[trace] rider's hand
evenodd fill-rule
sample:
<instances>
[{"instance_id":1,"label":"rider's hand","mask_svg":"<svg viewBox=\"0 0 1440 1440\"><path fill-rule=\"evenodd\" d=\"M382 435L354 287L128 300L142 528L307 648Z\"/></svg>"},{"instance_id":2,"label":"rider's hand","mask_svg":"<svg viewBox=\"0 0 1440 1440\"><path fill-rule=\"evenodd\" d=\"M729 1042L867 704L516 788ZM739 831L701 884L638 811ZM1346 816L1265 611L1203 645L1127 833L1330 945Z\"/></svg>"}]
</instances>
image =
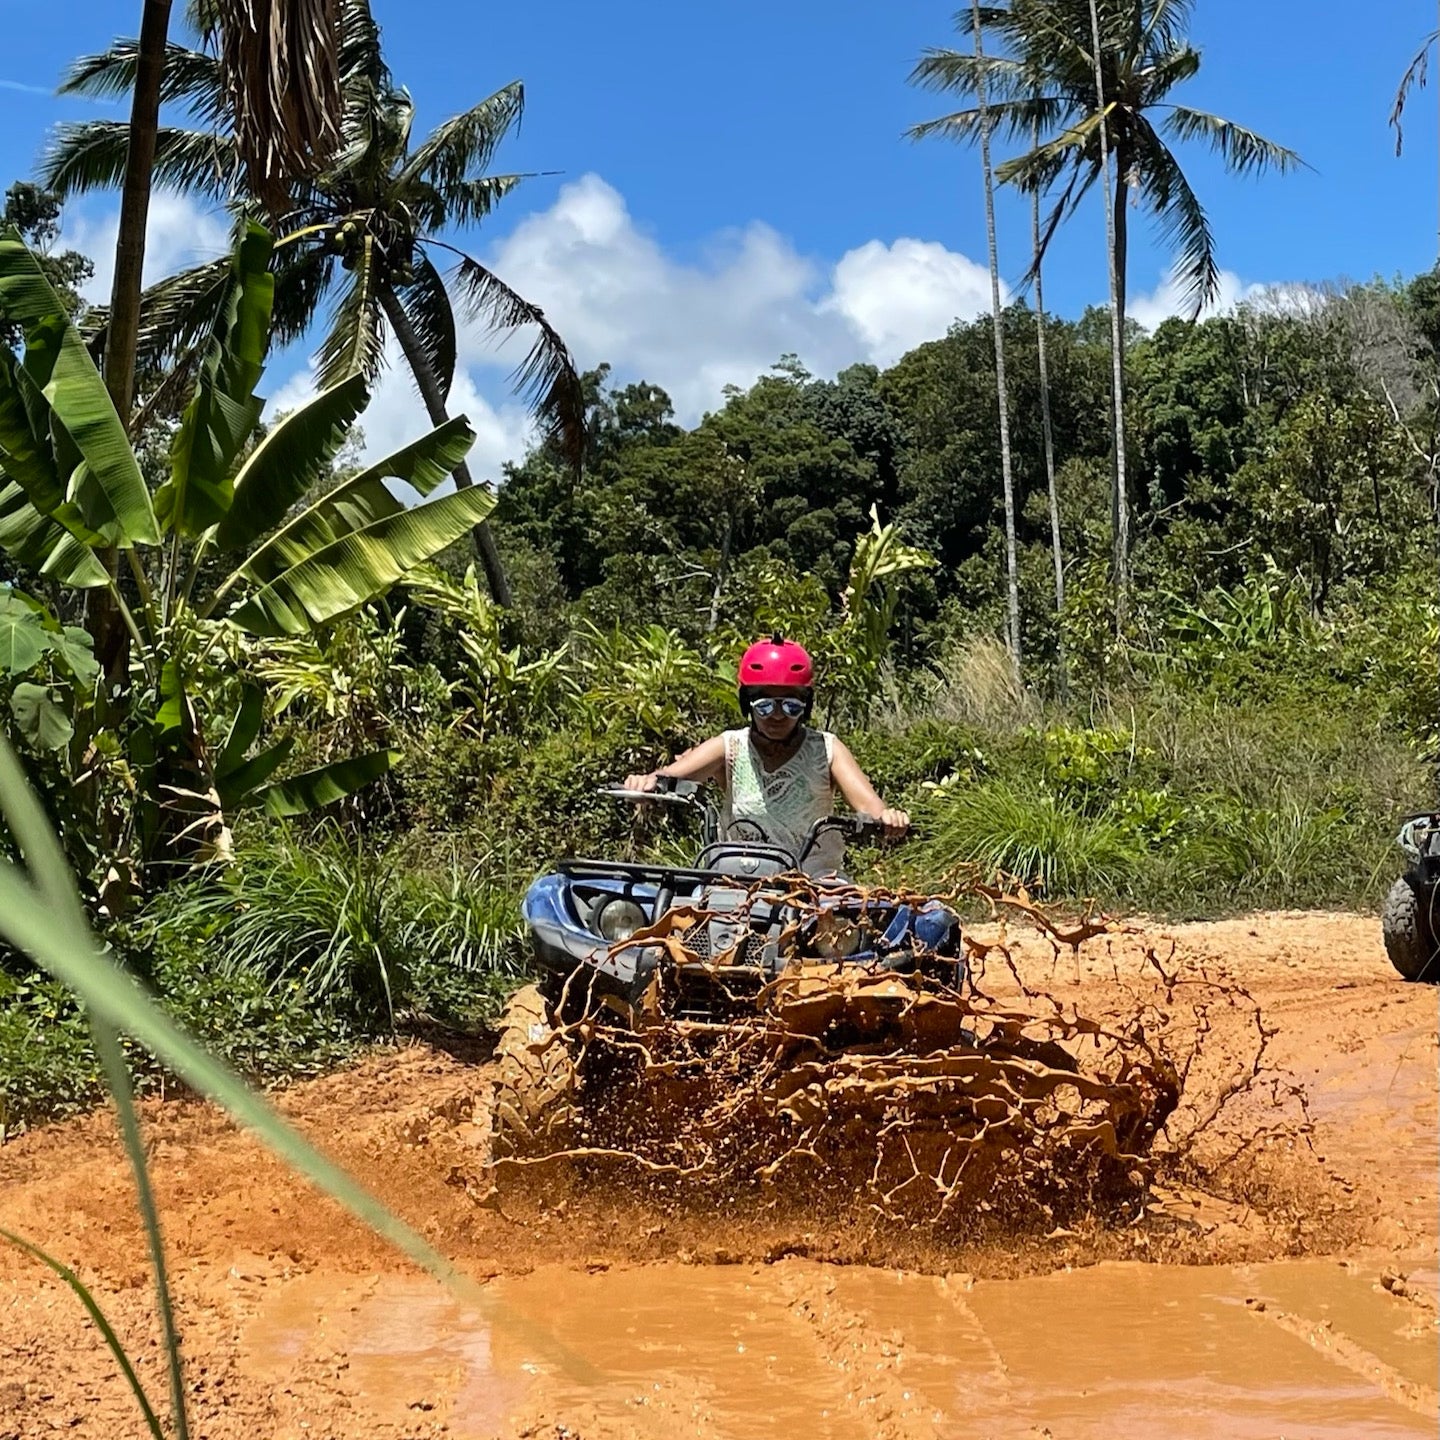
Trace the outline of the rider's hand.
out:
<instances>
[{"instance_id":1,"label":"rider's hand","mask_svg":"<svg viewBox=\"0 0 1440 1440\"><path fill-rule=\"evenodd\" d=\"M886 808L877 817L885 832L886 838L893 839L899 839L909 830L911 819L908 813L902 810L893 808Z\"/></svg>"},{"instance_id":2,"label":"rider's hand","mask_svg":"<svg viewBox=\"0 0 1440 1440\"><path fill-rule=\"evenodd\" d=\"M645 774L633 774L626 777L623 786L626 790L650 793L656 789L658 777L658 772L652 772Z\"/></svg>"}]
</instances>

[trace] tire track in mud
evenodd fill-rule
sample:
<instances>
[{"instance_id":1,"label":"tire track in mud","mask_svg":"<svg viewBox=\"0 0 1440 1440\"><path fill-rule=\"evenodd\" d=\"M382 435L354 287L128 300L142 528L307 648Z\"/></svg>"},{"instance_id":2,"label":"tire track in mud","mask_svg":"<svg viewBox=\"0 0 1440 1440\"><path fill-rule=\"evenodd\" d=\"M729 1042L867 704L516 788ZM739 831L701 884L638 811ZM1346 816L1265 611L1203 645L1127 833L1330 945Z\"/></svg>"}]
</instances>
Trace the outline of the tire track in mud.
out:
<instances>
[{"instance_id":1,"label":"tire track in mud","mask_svg":"<svg viewBox=\"0 0 1440 1440\"><path fill-rule=\"evenodd\" d=\"M1008 1379L1005 1365L963 1297L971 1282L969 1276L919 1277L892 1272L836 1270L830 1275L783 1266L775 1267L779 1290L788 1297L790 1310L810 1330L819 1360L847 1377L847 1398L875 1440L938 1440L952 1432L954 1419L942 1398L962 1376L972 1389L992 1389L1002 1401ZM948 1346L970 1344L987 1356L987 1363L980 1371L948 1362L937 1347L924 1345L926 1330L942 1329ZM885 1287L893 1287L897 1307L912 1312L902 1320L885 1305Z\"/></svg>"},{"instance_id":2,"label":"tire track in mud","mask_svg":"<svg viewBox=\"0 0 1440 1440\"><path fill-rule=\"evenodd\" d=\"M1271 1306L1261 1299L1248 1306L1250 1312L1306 1343L1315 1351L1374 1385L1388 1398L1423 1416L1434 1417L1440 1409L1440 1391L1410 1381L1365 1348L1335 1329L1330 1320L1318 1321Z\"/></svg>"}]
</instances>

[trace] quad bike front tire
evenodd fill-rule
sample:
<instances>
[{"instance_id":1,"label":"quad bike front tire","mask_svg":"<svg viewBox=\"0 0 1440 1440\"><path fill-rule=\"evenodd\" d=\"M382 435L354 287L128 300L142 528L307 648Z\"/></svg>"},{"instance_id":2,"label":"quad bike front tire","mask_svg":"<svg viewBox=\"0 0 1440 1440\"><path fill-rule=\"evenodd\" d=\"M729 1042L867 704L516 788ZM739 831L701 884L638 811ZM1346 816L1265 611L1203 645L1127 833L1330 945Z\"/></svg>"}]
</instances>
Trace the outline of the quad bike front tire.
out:
<instances>
[{"instance_id":1,"label":"quad bike front tire","mask_svg":"<svg viewBox=\"0 0 1440 1440\"><path fill-rule=\"evenodd\" d=\"M564 1144L575 1119L578 1077L570 1044L556 1023L551 1006L537 985L527 985L512 997L503 1015L495 1053L497 1072L494 1114L497 1148L503 1151L554 1149Z\"/></svg>"},{"instance_id":2,"label":"quad bike front tire","mask_svg":"<svg viewBox=\"0 0 1440 1440\"><path fill-rule=\"evenodd\" d=\"M1436 896L1406 874L1397 879L1387 895L1382 911L1382 931L1387 955L1396 970L1406 981L1440 983L1440 942L1437 938L1434 913Z\"/></svg>"}]
</instances>

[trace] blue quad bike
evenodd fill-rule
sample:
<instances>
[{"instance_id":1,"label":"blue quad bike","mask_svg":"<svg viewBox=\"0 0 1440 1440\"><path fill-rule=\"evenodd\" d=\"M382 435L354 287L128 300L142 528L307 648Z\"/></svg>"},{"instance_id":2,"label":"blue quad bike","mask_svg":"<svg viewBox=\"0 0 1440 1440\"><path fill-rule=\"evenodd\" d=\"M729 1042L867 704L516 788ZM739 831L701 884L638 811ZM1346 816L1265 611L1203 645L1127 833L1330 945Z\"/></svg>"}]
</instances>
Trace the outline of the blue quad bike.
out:
<instances>
[{"instance_id":1,"label":"blue quad bike","mask_svg":"<svg viewBox=\"0 0 1440 1440\"><path fill-rule=\"evenodd\" d=\"M1393 883L1382 908L1382 932L1387 954L1396 971L1407 981L1440 983L1440 812L1426 812L1406 818L1397 840L1408 861L1406 871Z\"/></svg>"},{"instance_id":2,"label":"blue quad bike","mask_svg":"<svg viewBox=\"0 0 1440 1440\"><path fill-rule=\"evenodd\" d=\"M871 816L827 817L815 823L797 854L771 842L757 827L746 836L720 837L716 810L701 800L698 784L663 778L654 793L604 789L609 798L701 813L704 840L692 865L566 859L531 884L521 906L542 978L513 997L501 1029L496 1111L500 1131L524 1139L555 1133L569 1122L582 1080L575 1073L575 1047L565 1038L589 1016L623 1032L676 1020L724 1023L773 1003L778 989L794 1000L798 983L812 1000L839 978L865 975L889 997L890 1016L910 1009L922 976L932 991L959 993L968 985L958 916L942 903L862 890L840 877L807 877L803 866L823 835L834 830L857 842L881 837L882 827ZM812 1005L815 1014L828 1013L828 1040L878 1043L895 1035L836 1036L833 1009ZM886 1006L869 1005L871 1024L884 1028Z\"/></svg>"}]
</instances>

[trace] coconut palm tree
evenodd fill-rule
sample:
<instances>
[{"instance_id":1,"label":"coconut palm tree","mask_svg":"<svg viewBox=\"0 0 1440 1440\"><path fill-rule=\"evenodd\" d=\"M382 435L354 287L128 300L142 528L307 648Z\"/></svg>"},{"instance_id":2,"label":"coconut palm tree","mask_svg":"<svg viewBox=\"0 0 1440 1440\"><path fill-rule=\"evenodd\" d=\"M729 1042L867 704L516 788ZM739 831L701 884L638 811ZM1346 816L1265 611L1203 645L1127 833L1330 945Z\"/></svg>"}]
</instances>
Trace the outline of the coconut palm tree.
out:
<instances>
[{"instance_id":1,"label":"coconut palm tree","mask_svg":"<svg viewBox=\"0 0 1440 1440\"><path fill-rule=\"evenodd\" d=\"M986 85L989 126L1016 139L1027 139L1037 125L1043 138L1026 152L996 167L997 178L1034 195L1057 192L1038 246L1042 257L1058 227L1114 162L1115 190L1106 208L1110 219L1107 247L1116 278L1112 309L1125 315L1129 204L1132 198L1157 221L1162 241L1174 253L1173 274L1183 305L1193 317L1218 294L1219 270L1209 220L1171 144L1201 141L1215 150L1231 173L1287 172L1302 164L1297 154L1227 119L1174 102L1170 93L1199 72L1201 56L1183 37L1194 0L1012 0L1006 5L984 5L956 17L962 34L980 25L994 38L998 49L982 58L961 50L930 50L912 78L933 90L973 97ZM915 133L944 135L967 142L977 138L984 121L978 104L918 126ZM1127 513L1118 463L1114 507L1117 522ZM1114 361L1123 375L1123 322ZM1123 424L1116 437L1123 449Z\"/></svg>"},{"instance_id":2,"label":"coconut palm tree","mask_svg":"<svg viewBox=\"0 0 1440 1440\"><path fill-rule=\"evenodd\" d=\"M304 335L328 301L330 322L316 353L317 383L325 389L354 368L372 379L382 365L386 332L393 332L433 423L443 425L456 364L456 303L493 332L532 326L536 339L513 377L550 434L575 458L584 440L584 409L579 377L562 339L543 313L485 266L441 237L454 228L478 224L526 177L484 173L498 146L522 116L524 93L516 81L412 144L413 103L385 66L368 0L343 0L339 57L341 149L334 164L313 177L294 176L275 253L277 341ZM167 50L161 96L188 109L193 125L160 129L153 162L156 179L241 210L245 205L233 102L220 58L172 43ZM199 335L206 333L227 263L219 259L168 278L147 291L140 331L140 356L184 369ZM44 164L47 183L62 195L115 185L122 171L128 126L93 120L60 128ZM103 54L75 62L61 90L92 95L124 94L137 83L138 46L121 40ZM475 539L493 596L508 606L509 587L488 526L480 526ZM460 489L475 483L463 463L454 475ZM448 284L439 266L454 261Z\"/></svg>"},{"instance_id":3,"label":"coconut palm tree","mask_svg":"<svg viewBox=\"0 0 1440 1440\"><path fill-rule=\"evenodd\" d=\"M1007 588L1007 636L1017 684L1022 676L1022 664L1014 494L1002 309L999 280L997 238L994 208L994 174L992 169L990 139L991 134L983 69L983 35L978 19L979 0L972 0L972 13L975 18L972 27L976 58L981 66L977 74L977 99L981 118L979 131L984 189L988 260L990 275L1006 550Z\"/></svg>"},{"instance_id":4,"label":"coconut palm tree","mask_svg":"<svg viewBox=\"0 0 1440 1440\"><path fill-rule=\"evenodd\" d=\"M1037 191L1031 194L1032 250L1032 269L1034 285L1038 380L1044 460L1051 532L1056 618L1056 657L1061 695L1068 691L1068 669L1062 623L1065 599L1064 557L1059 512L1046 337L1046 313L1043 296L1040 211L1042 199ZM1038 124L1032 127L1032 146L1039 143Z\"/></svg>"}]
</instances>

